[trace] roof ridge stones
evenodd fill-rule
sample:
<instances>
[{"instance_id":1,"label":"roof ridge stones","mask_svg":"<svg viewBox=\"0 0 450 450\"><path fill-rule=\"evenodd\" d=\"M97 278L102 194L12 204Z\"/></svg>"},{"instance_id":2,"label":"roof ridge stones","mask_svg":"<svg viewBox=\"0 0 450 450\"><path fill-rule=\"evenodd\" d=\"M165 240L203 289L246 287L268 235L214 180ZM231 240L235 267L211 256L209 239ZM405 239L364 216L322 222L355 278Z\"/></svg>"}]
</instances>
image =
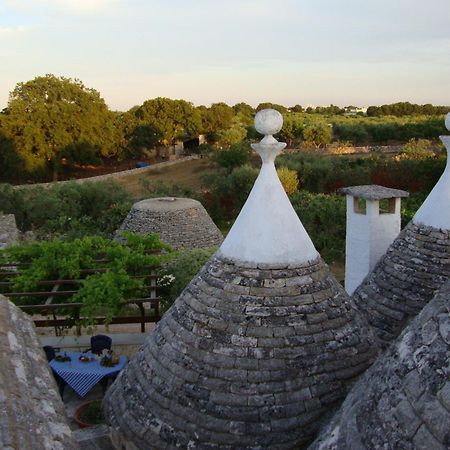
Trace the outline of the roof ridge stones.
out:
<instances>
[{"instance_id":1,"label":"roof ridge stones","mask_svg":"<svg viewBox=\"0 0 450 450\"><path fill-rule=\"evenodd\" d=\"M282 261L242 261L234 256L227 258L218 251L184 290L106 394L104 402L106 414L112 426L113 439L119 447L146 449L184 448L195 449L293 449L311 440L326 415L337 406L344 396L348 385L371 364L377 353L369 328L319 255L302 262Z\"/></svg>"}]
</instances>

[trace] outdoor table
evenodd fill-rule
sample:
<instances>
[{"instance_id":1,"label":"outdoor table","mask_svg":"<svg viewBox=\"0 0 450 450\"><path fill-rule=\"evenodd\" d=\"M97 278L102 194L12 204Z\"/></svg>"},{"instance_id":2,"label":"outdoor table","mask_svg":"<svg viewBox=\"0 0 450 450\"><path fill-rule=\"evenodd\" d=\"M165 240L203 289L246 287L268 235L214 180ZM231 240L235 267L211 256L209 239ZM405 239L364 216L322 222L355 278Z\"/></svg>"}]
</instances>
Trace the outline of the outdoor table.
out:
<instances>
[{"instance_id":1,"label":"outdoor table","mask_svg":"<svg viewBox=\"0 0 450 450\"><path fill-rule=\"evenodd\" d=\"M124 367L128 360L126 356L120 356L118 364L112 367L102 367L97 359L87 362L83 362L78 359L82 355L94 358L97 356L91 353L71 352L59 352L58 354L64 354L70 357L72 361L59 362L54 359L50 361L50 366L79 396L83 397L103 378L109 376L118 374Z\"/></svg>"}]
</instances>

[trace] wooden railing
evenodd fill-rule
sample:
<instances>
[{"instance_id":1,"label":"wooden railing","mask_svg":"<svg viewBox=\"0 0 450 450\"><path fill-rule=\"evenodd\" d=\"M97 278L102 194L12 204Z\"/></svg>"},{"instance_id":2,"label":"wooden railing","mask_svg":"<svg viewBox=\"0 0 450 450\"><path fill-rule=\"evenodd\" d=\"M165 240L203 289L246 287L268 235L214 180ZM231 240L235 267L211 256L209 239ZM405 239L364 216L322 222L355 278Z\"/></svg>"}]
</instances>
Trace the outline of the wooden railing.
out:
<instances>
[{"instance_id":1,"label":"wooden railing","mask_svg":"<svg viewBox=\"0 0 450 450\"><path fill-rule=\"evenodd\" d=\"M82 303L60 302L54 303L54 299L67 299L76 294L83 280L77 279L67 279L45 280L37 282L37 286L42 286L46 290L23 292L13 291L13 279L20 274L20 269L26 267L28 264L8 264L0 267L0 293L16 303L19 298L34 297L47 297L44 303L16 305L29 314L39 314L40 318L34 318L35 327L54 327L56 336L62 336L64 329L76 326L77 335L81 334L80 322L83 318L81 313ZM158 297L157 268L153 266L147 266L142 268L148 271L148 275L133 276L132 278L145 280L146 284L144 288L147 293L146 297L123 300L123 306L136 305L139 313L134 315L124 315L113 317L110 324L141 324L140 331L145 332L145 324L160 321L160 298ZM82 269L81 274L86 275L107 271L109 268ZM105 317L99 316L93 319L94 324L105 324ZM70 288L63 291L64 285ZM97 259L96 263L105 261ZM52 286L52 289L45 288ZM45 315L50 316L45 319Z\"/></svg>"}]
</instances>

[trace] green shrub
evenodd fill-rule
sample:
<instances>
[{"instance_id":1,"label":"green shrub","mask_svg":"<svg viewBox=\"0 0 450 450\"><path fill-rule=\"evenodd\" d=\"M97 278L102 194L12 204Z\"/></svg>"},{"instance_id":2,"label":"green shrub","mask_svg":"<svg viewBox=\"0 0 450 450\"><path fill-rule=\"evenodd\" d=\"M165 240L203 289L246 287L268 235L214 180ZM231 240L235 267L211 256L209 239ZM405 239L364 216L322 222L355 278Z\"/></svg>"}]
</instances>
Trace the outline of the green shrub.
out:
<instances>
[{"instance_id":1,"label":"green shrub","mask_svg":"<svg viewBox=\"0 0 450 450\"><path fill-rule=\"evenodd\" d=\"M317 124L308 125L303 128L302 134L305 145L310 146L317 147L321 147L331 142L332 138L332 129L331 125L323 123L315 123Z\"/></svg>"},{"instance_id":2,"label":"green shrub","mask_svg":"<svg viewBox=\"0 0 450 450\"><path fill-rule=\"evenodd\" d=\"M224 168L230 172L235 168L239 167L249 162L250 158L250 148L248 144L236 144L227 149L218 150L214 155L214 159L220 166Z\"/></svg>"},{"instance_id":3,"label":"green shrub","mask_svg":"<svg viewBox=\"0 0 450 450\"><path fill-rule=\"evenodd\" d=\"M401 206L401 211L402 227L406 226L412 219L416 212L426 199L428 192L418 192L412 194L407 198L402 199Z\"/></svg>"},{"instance_id":4,"label":"green shrub","mask_svg":"<svg viewBox=\"0 0 450 450\"><path fill-rule=\"evenodd\" d=\"M277 166L283 166L293 170L297 171L302 188L312 192L332 192L341 187L345 186L361 184L370 184L371 168L373 162L368 158L364 159L360 158L351 158L343 156L325 156L317 154L314 152L299 152L295 153L281 155L277 160Z\"/></svg>"},{"instance_id":5,"label":"green shrub","mask_svg":"<svg viewBox=\"0 0 450 450\"><path fill-rule=\"evenodd\" d=\"M299 182L297 172L289 169L285 167L279 167L277 171L278 176L288 196L290 196L298 190Z\"/></svg>"},{"instance_id":6,"label":"green shrub","mask_svg":"<svg viewBox=\"0 0 450 450\"><path fill-rule=\"evenodd\" d=\"M188 249L177 252L171 261L167 264L163 273L165 274L161 281L161 292L162 300L161 305L163 312L167 311L183 290L215 252L216 248L199 248L195 249Z\"/></svg>"},{"instance_id":7,"label":"green shrub","mask_svg":"<svg viewBox=\"0 0 450 450\"><path fill-rule=\"evenodd\" d=\"M143 196L145 198L170 197L195 198L196 194L192 189L186 186L166 183L159 180L157 181L144 177L139 179L139 182L143 188L145 192Z\"/></svg>"},{"instance_id":8,"label":"green shrub","mask_svg":"<svg viewBox=\"0 0 450 450\"><path fill-rule=\"evenodd\" d=\"M116 182L109 180L107 181L77 183L73 182L44 187L35 187L13 188L7 184L0 185L0 202L3 212L15 214L18 226L22 231L33 230L42 234L63 235L70 238L79 237L89 234L110 235L118 228L128 212L132 204L131 196Z\"/></svg>"},{"instance_id":9,"label":"green shrub","mask_svg":"<svg viewBox=\"0 0 450 450\"><path fill-rule=\"evenodd\" d=\"M426 139L411 139L403 146L401 151L399 155L397 156L396 160L408 159L419 160L423 159L434 158L435 154L433 150L433 146L431 141Z\"/></svg>"},{"instance_id":10,"label":"green shrub","mask_svg":"<svg viewBox=\"0 0 450 450\"><path fill-rule=\"evenodd\" d=\"M209 213L216 222L223 220L230 220L235 218L245 202L251 190L258 175L259 170L248 164L236 168L230 173L223 171L204 177L204 182L208 190L208 194L204 197L203 202Z\"/></svg>"},{"instance_id":11,"label":"green shrub","mask_svg":"<svg viewBox=\"0 0 450 450\"><path fill-rule=\"evenodd\" d=\"M330 263L336 260L343 261L345 257L346 214L346 206L345 197L340 195L314 194L303 191L299 191L292 195L292 203L294 208L317 249L326 262Z\"/></svg>"}]
</instances>

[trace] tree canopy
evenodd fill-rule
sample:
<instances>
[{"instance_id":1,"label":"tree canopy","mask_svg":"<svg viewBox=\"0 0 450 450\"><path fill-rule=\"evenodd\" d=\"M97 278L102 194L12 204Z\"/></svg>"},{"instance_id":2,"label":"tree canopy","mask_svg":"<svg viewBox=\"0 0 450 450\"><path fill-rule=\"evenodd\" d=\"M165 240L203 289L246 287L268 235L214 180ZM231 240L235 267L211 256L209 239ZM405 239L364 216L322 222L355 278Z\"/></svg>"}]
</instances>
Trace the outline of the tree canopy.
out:
<instances>
[{"instance_id":1,"label":"tree canopy","mask_svg":"<svg viewBox=\"0 0 450 450\"><path fill-rule=\"evenodd\" d=\"M147 100L136 110L135 114L139 121L139 127L146 127L146 131L152 130L161 141L162 143L167 144L173 143L177 139L195 136L199 131L201 127L201 117L200 113L191 103L184 100L173 100L168 98L158 97L158 98Z\"/></svg>"},{"instance_id":2,"label":"tree canopy","mask_svg":"<svg viewBox=\"0 0 450 450\"><path fill-rule=\"evenodd\" d=\"M56 178L61 157L66 147L75 143L87 143L100 149L101 156L110 156L116 153L115 142L114 116L96 90L85 87L81 81L52 75L45 75L24 83L18 83L15 88L10 94L9 102L1 122L4 135L13 141L18 155L27 171L32 172L50 165Z\"/></svg>"}]
</instances>

